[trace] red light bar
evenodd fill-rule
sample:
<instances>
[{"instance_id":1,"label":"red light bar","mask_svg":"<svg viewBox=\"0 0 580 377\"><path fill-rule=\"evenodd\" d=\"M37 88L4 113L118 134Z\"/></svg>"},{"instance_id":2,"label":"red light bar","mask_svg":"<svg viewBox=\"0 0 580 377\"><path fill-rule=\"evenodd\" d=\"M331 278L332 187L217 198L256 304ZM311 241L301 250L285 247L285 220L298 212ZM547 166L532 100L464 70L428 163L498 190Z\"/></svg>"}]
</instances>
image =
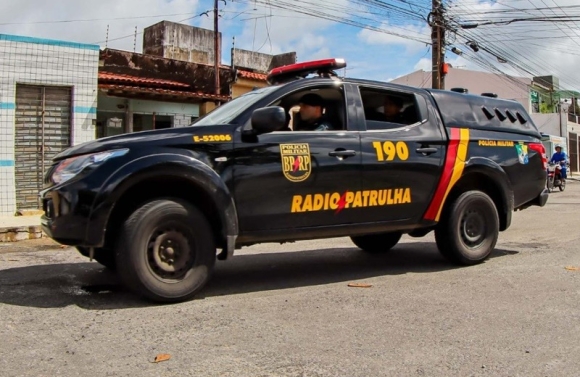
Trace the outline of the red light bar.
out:
<instances>
[{"instance_id":1,"label":"red light bar","mask_svg":"<svg viewBox=\"0 0 580 377\"><path fill-rule=\"evenodd\" d=\"M312 73L317 73L329 75L334 74L333 70L343 68L347 66L345 59L334 58L332 59L325 59L305 62L282 66L271 70L268 75L267 80L270 84L283 82L298 78L298 77L303 78Z\"/></svg>"}]
</instances>

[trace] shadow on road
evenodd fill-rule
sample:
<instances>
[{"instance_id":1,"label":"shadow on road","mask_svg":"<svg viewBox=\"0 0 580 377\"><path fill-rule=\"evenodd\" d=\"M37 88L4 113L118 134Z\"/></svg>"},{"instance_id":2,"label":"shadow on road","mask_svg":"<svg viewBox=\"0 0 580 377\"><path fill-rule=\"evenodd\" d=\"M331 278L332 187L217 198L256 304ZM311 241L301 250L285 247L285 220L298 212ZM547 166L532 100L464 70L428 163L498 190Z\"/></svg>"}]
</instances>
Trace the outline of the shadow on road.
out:
<instances>
[{"instance_id":1,"label":"shadow on road","mask_svg":"<svg viewBox=\"0 0 580 377\"><path fill-rule=\"evenodd\" d=\"M209 297L319 285L409 273L433 273L462 267L454 266L440 256L433 243L400 243L391 252L381 255L370 255L355 248L342 248L263 254L241 254L226 262L218 262L212 279L196 299L203 299ZM144 307L158 305L143 300L124 290L114 273L94 263L49 264L0 270L0 304L44 308L56 308L72 305L91 310L103 310ZM492 254L491 259L518 253L514 251L498 249Z\"/></svg>"}]
</instances>

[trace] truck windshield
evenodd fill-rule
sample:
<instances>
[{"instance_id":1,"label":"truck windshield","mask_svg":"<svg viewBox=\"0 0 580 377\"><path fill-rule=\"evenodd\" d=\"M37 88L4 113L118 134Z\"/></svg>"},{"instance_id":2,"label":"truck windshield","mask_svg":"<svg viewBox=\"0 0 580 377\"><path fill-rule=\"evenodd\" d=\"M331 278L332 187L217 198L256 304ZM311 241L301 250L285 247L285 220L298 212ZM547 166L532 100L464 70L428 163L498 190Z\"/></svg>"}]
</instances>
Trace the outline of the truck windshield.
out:
<instances>
[{"instance_id":1,"label":"truck windshield","mask_svg":"<svg viewBox=\"0 0 580 377\"><path fill-rule=\"evenodd\" d=\"M233 121L233 119L250 106L265 96L278 88L278 86L269 86L259 89L253 90L223 104L202 117L193 122L190 126L203 126L229 124Z\"/></svg>"}]
</instances>

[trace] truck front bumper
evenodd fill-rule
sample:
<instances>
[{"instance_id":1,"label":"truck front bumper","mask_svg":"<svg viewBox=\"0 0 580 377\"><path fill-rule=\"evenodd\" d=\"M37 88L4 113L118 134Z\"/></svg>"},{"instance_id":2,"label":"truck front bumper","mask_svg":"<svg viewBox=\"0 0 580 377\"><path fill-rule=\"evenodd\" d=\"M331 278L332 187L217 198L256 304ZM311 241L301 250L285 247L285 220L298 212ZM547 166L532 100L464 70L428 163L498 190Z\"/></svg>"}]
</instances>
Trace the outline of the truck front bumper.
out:
<instances>
[{"instance_id":1,"label":"truck front bumper","mask_svg":"<svg viewBox=\"0 0 580 377\"><path fill-rule=\"evenodd\" d=\"M93 196L87 192L86 188L82 189L82 183L73 181L70 185L56 186L40 192L40 196L44 213L41 217L41 225L42 229L49 237L62 244L74 246L90 246L87 241L87 227L89 223L92 204Z\"/></svg>"}]
</instances>

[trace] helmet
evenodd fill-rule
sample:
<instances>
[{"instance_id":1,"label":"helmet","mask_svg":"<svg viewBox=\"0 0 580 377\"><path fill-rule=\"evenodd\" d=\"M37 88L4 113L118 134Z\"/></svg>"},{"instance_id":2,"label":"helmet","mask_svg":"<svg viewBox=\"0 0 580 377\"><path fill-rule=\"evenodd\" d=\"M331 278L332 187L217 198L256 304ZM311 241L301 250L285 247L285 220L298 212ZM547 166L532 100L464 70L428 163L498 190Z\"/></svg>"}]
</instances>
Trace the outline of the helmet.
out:
<instances>
[{"instance_id":1,"label":"helmet","mask_svg":"<svg viewBox=\"0 0 580 377\"><path fill-rule=\"evenodd\" d=\"M557 144L556 146L555 144L555 148L561 148L562 150L562 145L561 144Z\"/></svg>"}]
</instances>

